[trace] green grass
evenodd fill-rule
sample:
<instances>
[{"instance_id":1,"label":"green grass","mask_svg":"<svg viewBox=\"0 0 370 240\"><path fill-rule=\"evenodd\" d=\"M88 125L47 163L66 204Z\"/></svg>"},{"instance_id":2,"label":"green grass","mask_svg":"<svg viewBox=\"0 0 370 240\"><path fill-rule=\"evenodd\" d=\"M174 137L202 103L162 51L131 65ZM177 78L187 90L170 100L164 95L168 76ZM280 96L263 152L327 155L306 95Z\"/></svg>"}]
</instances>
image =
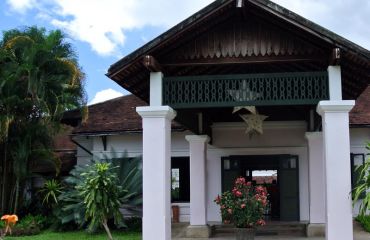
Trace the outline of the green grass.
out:
<instances>
[{"instance_id":1,"label":"green grass","mask_svg":"<svg viewBox=\"0 0 370 240\"><path fill-rule=\"evenodd\" d=\"M105 233L93 234L89 234L83 231L65 232L55 232L45 231L38 235L31 236L17 237L5 237L5 239L3 240L104 240L108 239L106 234ZM113 235L114 240L141 240L141 233L128 233L115 231L114 230Z\"/></svg>"}]
</instances>

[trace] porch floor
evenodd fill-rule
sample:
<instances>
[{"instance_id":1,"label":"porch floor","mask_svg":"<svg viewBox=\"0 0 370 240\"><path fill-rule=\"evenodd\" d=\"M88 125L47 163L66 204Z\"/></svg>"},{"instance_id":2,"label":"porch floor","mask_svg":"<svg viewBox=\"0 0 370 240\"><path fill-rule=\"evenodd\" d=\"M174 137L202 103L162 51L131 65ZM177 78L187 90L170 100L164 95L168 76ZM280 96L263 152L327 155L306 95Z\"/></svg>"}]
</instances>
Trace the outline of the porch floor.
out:
<instances>
[{"instance_id":1,"label":"porch floor","mask_svg":"<svg viewBox=\"0 0 370 240\"><path fill-rule=\"evenodd\" d=\"M195 238L187 238L183 237L185 236L186 229L188 225L187 223L181 223L177 224L173 224L172 227L172 240L195 240ZM256 236L255 239L258 240L293 240L325 240L325 238L323 237L312 237L308 238L308 237L286 236ZM356 222L354 222L354 240L369 240L370 238L370 233L365 232L360 225ZM217 234L217 235L210 238L201 238L202 239L206 240L207 239L230 240L234 240L235 236L232 234L228 234L222 233L224 234Z\"/></svg>"}]
</instances>

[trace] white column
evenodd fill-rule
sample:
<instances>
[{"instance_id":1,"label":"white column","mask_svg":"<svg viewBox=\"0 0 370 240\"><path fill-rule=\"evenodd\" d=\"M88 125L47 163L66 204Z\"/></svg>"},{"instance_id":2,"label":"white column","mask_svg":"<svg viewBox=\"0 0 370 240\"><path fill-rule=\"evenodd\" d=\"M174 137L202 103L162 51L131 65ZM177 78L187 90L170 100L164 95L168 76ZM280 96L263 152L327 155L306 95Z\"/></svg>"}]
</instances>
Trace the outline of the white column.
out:
<instances>
[{"instance_id":1,"label":"white column","mask_svg":"<svg viewBox=\"0 0 370 240\"><path fill-rule=\"evenodd\" d=\"M323 136L322 132L306 132L306 138L308 142L309 162L309 181L310 203L310 223L315 224L325 224L325 183L323 151Z\"/></svg>"},{"instance_id":2,"label":"white column","mask_svg":"<svg viewBox=\"0 0 370 240\"><path fill-rule=\"evenodd\" d=\"M161 106L162 104L162 93L163 89L162 88L163 80L163 76L162 72L151 72L150 75L150 106Z\"/></svg>"},{"instance_id":3,"label":"white column","mask_svg":"<svg viewBox=\"0 0 370 240\"><path fill-rule=\"evenodd\" d=\"M143 231L143 240L171 240L171 214L170 210L171 204L171 198L170 194L171 184L171 120L175 117L176 113L173 109L167 106L151 106L147 107L137 107L136 110L142 118L143 124Z\"/></svg>"},{"instance_id":4,"label":"white column","mask_svg":"<svg viewBox=\"0 0 370 240\"><path fill-rule=\"evenodd\" d=\"M205 135L189 135L184 138L189 142L190 146L190 210L190 225L196 226L203 225L207 225L206 212L206 195L207 191L206 186L206 158L207 144L209 141L209 137Z\"/></svg>"},{"instance_id":5,"label":"white column","mask_svg":"<svg viewBox=\"0 0 370 240\"><path fill-rule=\"evenodd\" d=\"M328 70L329 84L329 90L330 100L342 100L342 90L341 71L341 67L339 66L329 66L327 72Z\"/></svg>"},{"instance_id":6,"label":"white column","mask_svg":"<svg viewBox=\"0 0 370 240\"><path fill-rule=\"evenodd\" d=\"M326 186L325 191L326 213L326 240L353 239L352 206L352 202L350 193L351 189L350 149L349 128L349 111L354 107L355 101L321 101L317 107L317 112L322 116L323 136L323 140L324 162Z\"/></svg>"}]
</instances>

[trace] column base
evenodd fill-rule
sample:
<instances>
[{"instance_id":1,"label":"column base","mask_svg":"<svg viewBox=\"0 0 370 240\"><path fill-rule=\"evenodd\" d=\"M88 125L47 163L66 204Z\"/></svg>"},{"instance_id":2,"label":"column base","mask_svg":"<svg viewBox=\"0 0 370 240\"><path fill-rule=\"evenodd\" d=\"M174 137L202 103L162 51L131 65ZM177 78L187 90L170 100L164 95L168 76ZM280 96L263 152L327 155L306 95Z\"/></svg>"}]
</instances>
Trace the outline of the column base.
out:
<instances>
[{"instance_id":1,"label":"column base","mask_svg":"<svg viewBox=\"0 0 370 240\"><path fill-rule=\"evenodd\" d=\"M186 233L186 237L191 238L209 238L211 235L211 229L209 225L191 225L187 227Z\"/></svg>"},{"instance_id":2,"label":"column base","mask_svg":"<svg viewBox=\"0 0 370 240\"><path fill-rule=\"evenodd\" d=\"M325 224L315 223L311 223L307 225L306 233L307 237L325 237Z\"/></svg>"}]
</instances>

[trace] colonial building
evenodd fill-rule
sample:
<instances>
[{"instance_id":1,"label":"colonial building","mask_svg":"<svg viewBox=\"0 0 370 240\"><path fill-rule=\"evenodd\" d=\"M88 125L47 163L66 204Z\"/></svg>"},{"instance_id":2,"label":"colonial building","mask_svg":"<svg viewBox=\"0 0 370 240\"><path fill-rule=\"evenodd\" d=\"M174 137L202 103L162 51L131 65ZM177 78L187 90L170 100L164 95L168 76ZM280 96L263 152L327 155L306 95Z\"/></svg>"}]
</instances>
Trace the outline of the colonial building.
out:
<instances>
[{"instance_id":1,"label":"colonial building","mask_svg":"<svg viewBox=\"0 0 370 240\"><path fill-rule=\"evenodd\" d=\"M325 229L327 240L353 239L351 187L355 174L351 174L351 166L362 164L365 157L365 142L370 138L369 89L360 97L370 82L370 55L369 51L267 0L218 0L203 9L116 63L110 67L106 75L136 96L127 96L90 107L93 117L88 124L75 129L75 140L80 143L79 162L84 158L82 149L95 155L111 151L112 147L117 151L127 150L130 155L143 155L143 240L171 239L171 157L176 186L182 221L189 221L188 235L209 235L209 222L221 222L218 208L213 202L214 197L229 187L236 176L244 176L251 180L266 169L276 175L279 192L278 202L271 210L271 217L283 221L309 222L308 234ZM357 98L359 103L352 112L349 123L349 114Z\"/></svg>"}]
</instances>

